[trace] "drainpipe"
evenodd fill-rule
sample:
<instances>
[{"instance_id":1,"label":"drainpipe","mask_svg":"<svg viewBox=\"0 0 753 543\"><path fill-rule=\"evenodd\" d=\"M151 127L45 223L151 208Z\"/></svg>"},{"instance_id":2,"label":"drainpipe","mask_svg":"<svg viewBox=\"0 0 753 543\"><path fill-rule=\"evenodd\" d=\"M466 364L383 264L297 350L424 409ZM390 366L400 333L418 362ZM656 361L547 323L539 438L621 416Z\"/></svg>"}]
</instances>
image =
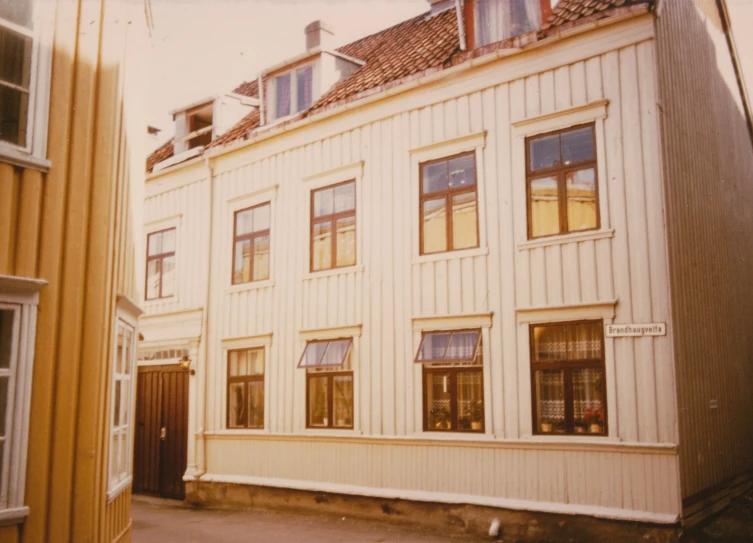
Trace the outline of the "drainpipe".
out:
<instances>
[{"instance_id":1,"label":"drainpipe","mask_svg":"<svg viewBox=\"0 0 753 543\"><path fill-rule=\"evenodd\" d=\"M465 51L467 48L463 14L463 0L455 0L455 5L458 25L460 46L461 51Z\"/></svg>"},{"instance_id":2,"label":"drainpipe","mask_svg":"<svg viewBox=\"0 0 753 543\"><path fill-rule=\"evenodd\" d=\"M213 223L213 198L214 192L213 181L214 173L210 158L206 157L205 162L208 173L209 236L207 250L208 273L204 308L202 312L202 337L203 347L202 351L203 363L198 367L197 376L202 380L197 387L197 422L196 439L197 443L196 452L196 469L193 479L197 480L206 473L206 442L204 436L207 424L206 415L206 402L208 386L207 372L209 357L208 327L210 304L210 296L212 285L212 259Z\"/></svg>"},{"instance_id":3,"label":"drainpipe","mask_svg":"<svg viewBox=\"0 0 753 543\"><path fill-rule=\"evenodd\" d=\"M259 99L260 124L261 126L265 125L265 120L264 97L263 80L263 76L261 73L258 77Z\"/></svg>"}]
</instances>

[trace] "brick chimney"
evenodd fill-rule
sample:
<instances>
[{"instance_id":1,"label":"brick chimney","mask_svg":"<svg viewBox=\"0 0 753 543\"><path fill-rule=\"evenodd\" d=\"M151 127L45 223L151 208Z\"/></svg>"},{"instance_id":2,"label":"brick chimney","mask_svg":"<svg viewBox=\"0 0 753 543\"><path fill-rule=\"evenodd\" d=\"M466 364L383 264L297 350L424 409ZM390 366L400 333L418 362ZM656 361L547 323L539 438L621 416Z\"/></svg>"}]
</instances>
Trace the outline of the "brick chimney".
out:
<instances>
[{"instance_id":1,"label":"brick chimney","mask_svg":"<svg viewBox=\"0 0 753 543\"><path fill-rule=\"evenodd\" d=\"M310 50L318 47L325 50L333 48L334 38L334 33L331 27L324 22L319 20L317 20L306 26L304 30L306 39L306 50Z\"/></svg>"}]
</instances>

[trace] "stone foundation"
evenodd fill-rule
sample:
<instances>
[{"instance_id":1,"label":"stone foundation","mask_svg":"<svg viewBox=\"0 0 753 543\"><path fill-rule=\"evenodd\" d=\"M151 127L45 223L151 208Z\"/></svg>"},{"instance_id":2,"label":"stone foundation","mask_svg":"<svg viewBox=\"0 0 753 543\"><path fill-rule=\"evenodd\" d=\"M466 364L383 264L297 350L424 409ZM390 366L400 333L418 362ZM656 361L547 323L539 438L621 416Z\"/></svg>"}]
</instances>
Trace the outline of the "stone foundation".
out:
<instances>
[{"instance_id":1,"label":"stone foundation","mask_svg":"<svg viewBox=\"0 0 753 543\"><path fill-rule=\"evenodd\" d=\"M445 504L308 491L262 486L196 481L187 481L186 486L187 502L195 506L218 509L247 510L258 508L312 514L363 519L422 527L447 533L472 534L492 541L488 534L491 521L497 517L502 523L498 540L509 542L537 542L620 543L647 542L666 543L679 541L680 527L611 520L585 516L511 510L464 504Z\"/></svg>"}]
</instances>

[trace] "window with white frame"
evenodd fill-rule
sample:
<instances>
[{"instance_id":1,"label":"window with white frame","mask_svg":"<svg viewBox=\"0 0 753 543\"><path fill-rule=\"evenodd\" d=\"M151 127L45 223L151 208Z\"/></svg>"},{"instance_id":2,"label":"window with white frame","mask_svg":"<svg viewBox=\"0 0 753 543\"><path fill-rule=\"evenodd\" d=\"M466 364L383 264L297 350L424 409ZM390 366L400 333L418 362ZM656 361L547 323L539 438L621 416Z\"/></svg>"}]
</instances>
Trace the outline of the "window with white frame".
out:
<instances>
[{"instance_id":1,"label":"window with white frame","mask_svg":"<svg viewBox=\"0 0 753 543\"><path fill-rule=\"evenodd\" d=\"M133 310L127 311L133 305L128 302L119 306L116 316L114 340L112 355L112 364L109 457L108 484L108 498L111 499L130 484L132 477L133 398L135 360L136 320ZM118 297L123 301L128 301L123 297Z\"/></svg>"},{"instance_id":2,"label":"window with white frame","mask_svg":"<svg viewBox=\"0 0 753 543\"><path fill-rule=\"evenodd\" d=\"M308 109L313 104L313 84L314 75L313 64L309 64L278 76L274 79L275 83L275 92L274 96L275 102L275 118L279 119Z\"/></svg>"},{"instance_id":3,"label":"window with white frame","mask_svg":"<svg viewBox=\"0 0 753 543\"><path fill-rule=\"evenodd\" d=\"M536 30L541 26L541 0L477 0L475 7L476 46L480 47L486 45L498 42Z\"/></svg>"},{"instance_id":4,"label":"window with white frame","mask_svg":"<svg viewBox=\"0 0 753 543\"><path fill-rule=\"evenodd\" d=\"M21 522L28 513L28 508L24 506L24 495L26 475L25 470L28 447L28 422L30 407L31 378L33 367L35 331L39 288L44 285L45 281L0 276L0 525L4 522Z\"/></svg>"},{"instance_id":5,"label":"window with white frame","mask_svg":"<svg viewBox=\"0 0 753 543\"><path fill-rule=\"evenodd\" d=\"M48 47L40 47L41 38L49 34L49 23L43 9L34 10L34 0L0 1L0 144L6 153L16 151L35 154L43 158L46 135L43 128L46 124L50 59Z\"/></svg>"}]
</instances>

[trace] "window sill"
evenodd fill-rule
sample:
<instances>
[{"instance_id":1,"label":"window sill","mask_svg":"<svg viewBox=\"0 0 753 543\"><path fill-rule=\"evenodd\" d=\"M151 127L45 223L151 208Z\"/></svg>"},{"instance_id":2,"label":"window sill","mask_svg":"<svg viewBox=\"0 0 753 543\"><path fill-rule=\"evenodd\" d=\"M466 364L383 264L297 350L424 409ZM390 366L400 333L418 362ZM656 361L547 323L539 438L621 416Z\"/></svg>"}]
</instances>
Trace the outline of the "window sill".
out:
<instances>
[{"instance_id":1,"label":"window sill","mask_svg":"<svg viewBox=\"0 0 753 543\"><path fill-rule=\"evenodd\" d=\"M51 161L44 159L4 145L5 144L0 144L0 162L6 162L19 167L37 170L41 172L46 173L52 165Z\"/></svg>"},{"instance_id":2,"label":"window sill","mask_svg":"<svg viewBox=\"0 0 753 543\"><path fill-rule=\"evenodd\" d=\"M265 279L267 280L262 280L239 284L229 286L226 290L226 294L230 294L247 291L254 290L271 287L275 286L275 281L272 279Z\"/></svg>"},{"instance_id":3,"label":"window sill","mask_svg":"<svg viewBox=\"0 0 753 543\"><path fill-rule=\"evenodd\" d=\"M263 435L268 435L270 434L269 430L262 428L258 429L244 428L242 429L226 429L215 432L215 435L227 436L248 437L253 437Z\"/></svg>"},{"instance_id":4,"label":"window sill","mask_svg":"<svg viewBox=\"0 0 753 543\"><path fill-rule=\"evenodd\" d=\"M418 256L412 259L412 264L420 264L430 262L445 261L455 259L489 255L489 250L487 246L483 248L475 248L444 252Z\"/></svg>"},{"instance_id":5,"label":"window sill","mask_svg":"<svg viewBox=\"0 0 753 543\"><path fill-rule=\"evenodd\" d=\"M603 443L618 444L622 441L617 437L613 437L606 435L585 435L581 436L575 435L563 435L559 436L549 435L532 435L523 439L535 443L546 443L569 444L603 444Z\"/></svg>"},{"instance_id":6,"label":"window sill","mask_svg":"<svg viewBox=\"0 0 753 543\"><path fill-rule=\"evenodd\" d=\"M17 508L0 510L0 527L14 525L23 523L29 514L29 508L25 506Z\"/></svg>"},{"instance_id":7,"label":"window sill","mask_svg":"<svg viewBox=\"0 0 753 543\"><path fill-rule=\"evenodd\" d=\"M465 432L457 431L453 432L433 431L429 431L421 430L415 434L415 437L428 440L437 441L457 441L461 442L478 441L495 441L496 439L494 435L487 431L481 432Z\"/></svg>"},{"instance_id":8,"label":"window sill","mask_svg":"<svg viewBox=\"0 0 753 543\"><path fill-rule=\"evenodd\" d=\"M341 437L345 435L356 435L361 436L362 432L353 428L344 428L340 429L330 428L304 428L305 435L327 437Z\"/></svg>"},{"instance_id":9,"label":"window sill","mask_svg":"<svg viewBox=\"0 0 753 543\"><path fill-rule=\"evenodd\" d=\"M178 302L178 296L170 296L168 297L156 298L145 300L144 301L142 306L144 309L165 304L174 304Z\"/></svg>"},{"instance_id":10,"label":"window sill","mask_svg":"<svg viewBox=\"0 0 753 543\"><path fill-rule=\"evenodd\" d=\"M308 280L339 275L342 274L364 272L364 265L355 265L346 267L334 268L313 272L308 272L304 274L303 279Z\"/></svg>"},{"instance_id":11,"label":"window sill","mask_svg":"<svg viewBox=\"0 0 753 543\"><path fill-rule=\"evenodd\" d=\"M604 230L598 230L553 236L535 239L524 242L517 245L518 250L529 250L535 248L552 246L580 242L610 238L614 237L615 229L608 229Z\"/></svg>"},{"instance_id":12,"label":"window sill","mask_svg":"<svg viewBox=\"0 0 753 543\"><path fill-rule=\"evenodd\" d=\"M127 478L119 483L113 488L108 490L107 495L107 502L108 504L116 498L126 489L131 486L132 480L132 476L128 476Z\"/></svg>"}]
</instances>

